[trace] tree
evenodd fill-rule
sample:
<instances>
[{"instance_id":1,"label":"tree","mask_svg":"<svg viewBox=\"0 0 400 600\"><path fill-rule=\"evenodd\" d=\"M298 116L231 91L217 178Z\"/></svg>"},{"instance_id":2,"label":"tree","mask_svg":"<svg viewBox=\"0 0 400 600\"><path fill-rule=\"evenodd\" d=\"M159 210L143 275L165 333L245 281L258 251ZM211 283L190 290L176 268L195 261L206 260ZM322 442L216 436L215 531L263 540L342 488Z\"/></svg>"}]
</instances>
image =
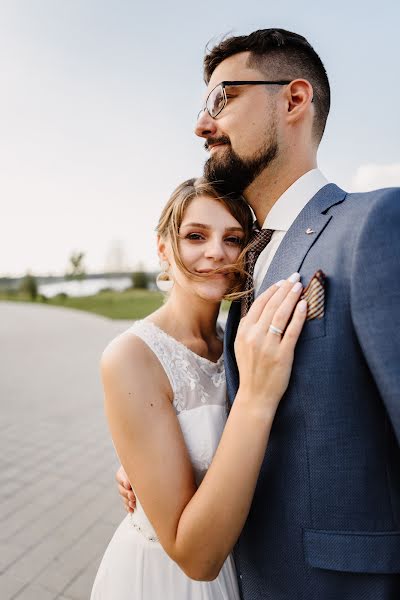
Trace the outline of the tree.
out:
<instances>
[{"instance_id":1,"label":"tree","mask_svg":"<svg viewBox=\"0 0 400 600\"><path fill-rule=\"evenodd\" d=\"M36 301L38 294L38 287L36 279L33 275L28 272L21 281L19 288L20 293L28 295L32 301Z\"/></svg>"},{"instance_id":2,"label":"tree","mask_svg":"<svg viewBox=\"0 0 400 600\"><path fill-rule=\"evenodd\" d=\"M85 268L83 262L85 256L85 252L73 252L69 258L69 265L67 270L66 279L83 279L85 276Z\"/></svg>"},{"instance_id":3,"label":"tree","mask_svg":"<svg viewBox=\"0 0 400 600\"><path fill-rule=\"evenodd\" d=\"M148 287L149 280L149 276L147 272L143 270L139 270L141 271L137 271L133 272L131 277L132 283L132 287L136 289L147 289Z\"/></svg>"}]
</instances>

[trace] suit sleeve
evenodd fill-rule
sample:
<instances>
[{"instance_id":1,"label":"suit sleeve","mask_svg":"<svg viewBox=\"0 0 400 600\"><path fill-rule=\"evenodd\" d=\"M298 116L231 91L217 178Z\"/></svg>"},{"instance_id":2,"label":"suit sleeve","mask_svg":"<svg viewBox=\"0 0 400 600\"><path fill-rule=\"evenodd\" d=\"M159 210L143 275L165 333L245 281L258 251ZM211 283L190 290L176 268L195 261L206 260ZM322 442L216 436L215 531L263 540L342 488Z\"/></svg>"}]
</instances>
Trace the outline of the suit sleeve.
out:
<instances>
[{"instance_id":1,"label":"suit sleeve","mask_svg":"<svg viewBox=\"0 0 400 600\"><path fill-rule=\"evenodd\" d=\"M400 189L389 189L376 192L376 200L372 205L360 227L355 247L351 284L351 310L353 322L361 348L377 386L400 444Z\"/></svg>"}]
</instances>

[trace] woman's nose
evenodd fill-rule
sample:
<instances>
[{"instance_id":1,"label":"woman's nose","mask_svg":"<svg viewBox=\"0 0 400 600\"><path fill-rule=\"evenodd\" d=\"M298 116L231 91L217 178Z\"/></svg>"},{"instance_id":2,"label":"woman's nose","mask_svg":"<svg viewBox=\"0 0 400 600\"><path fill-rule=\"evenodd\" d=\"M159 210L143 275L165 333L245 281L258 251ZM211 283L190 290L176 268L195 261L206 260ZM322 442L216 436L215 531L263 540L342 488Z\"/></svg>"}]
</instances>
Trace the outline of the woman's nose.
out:
<instances>
[{"instance_id":1,"label":"woman's nose","mask_svg":"<svg viewBox=\"0 0 400 600\"><path fill-rule=\"evenodd\" d=\"M215 239L209 241L205 250L205 255L207 258L211 258L215 261L219 261L223 259L225 255L224 247L222 241Z\"/></svg>"}]
</instances>

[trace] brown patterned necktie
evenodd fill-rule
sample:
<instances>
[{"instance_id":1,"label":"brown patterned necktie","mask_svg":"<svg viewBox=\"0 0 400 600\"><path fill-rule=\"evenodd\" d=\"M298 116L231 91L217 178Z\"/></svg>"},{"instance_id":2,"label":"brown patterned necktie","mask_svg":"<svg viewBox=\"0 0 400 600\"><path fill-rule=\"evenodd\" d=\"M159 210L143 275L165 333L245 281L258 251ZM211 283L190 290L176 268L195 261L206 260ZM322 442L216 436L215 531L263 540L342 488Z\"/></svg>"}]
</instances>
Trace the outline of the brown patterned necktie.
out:
<instances>
[{"instance_id":1,"label":"brown patterned necktie","mask_svg":"<svg viewBox=\"0 0 400 600\"><path fill-rule=\"evenodd\" d=\"M274 230L270 229L254 229L250 242L251 246L246 255L246 261L245 268L247 273L248 273L243 291L249 292L241 298L241 317L246 315L254 299L254 293L253 286L254 288L253 277L254 269L257 258L270 241Z\"/></svg>"}]
</instances>

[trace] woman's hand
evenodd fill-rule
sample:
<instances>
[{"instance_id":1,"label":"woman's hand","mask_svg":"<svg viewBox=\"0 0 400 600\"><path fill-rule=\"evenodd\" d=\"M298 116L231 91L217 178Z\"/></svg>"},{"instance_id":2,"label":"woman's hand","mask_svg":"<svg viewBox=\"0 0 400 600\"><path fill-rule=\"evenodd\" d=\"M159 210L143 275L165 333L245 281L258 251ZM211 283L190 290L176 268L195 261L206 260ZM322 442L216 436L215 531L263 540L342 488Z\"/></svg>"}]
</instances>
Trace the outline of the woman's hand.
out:
<instances>
[{"instance_id":1,"label":"woman's hand","mask_svg":"<svg viewBox=\"0 0 400 600\"><path fill-rule=\"evenodd\" d=\"M270 287L255 300L248 313L240 322L235 342L235 353L240 375L240 386L239 391L241 398L245 398L248 405L269 417L274 414L279 402L287 388L292 367L295 347L305 321L307 312L307 304L305 300L299 300L303 288L300 282L294 282L300 276L294 273L288 280L279 282ZM275 328L275 333L270 329ZM276 332L280 330L282 334Z\"/></svg>"},{"instance_id":2,"label":"woman's hand","mask_svg":"<svg viewBox=\"0 0 400 600\"><path fill-rule=\"evenodd\" d=\"M124 469L121 465L117 471L115 476L118 486L118 491L122 498L125 510L132 513L134 511L136 504L136 498L133 491L127 475Z\"/></svg>"}]
</instances>

